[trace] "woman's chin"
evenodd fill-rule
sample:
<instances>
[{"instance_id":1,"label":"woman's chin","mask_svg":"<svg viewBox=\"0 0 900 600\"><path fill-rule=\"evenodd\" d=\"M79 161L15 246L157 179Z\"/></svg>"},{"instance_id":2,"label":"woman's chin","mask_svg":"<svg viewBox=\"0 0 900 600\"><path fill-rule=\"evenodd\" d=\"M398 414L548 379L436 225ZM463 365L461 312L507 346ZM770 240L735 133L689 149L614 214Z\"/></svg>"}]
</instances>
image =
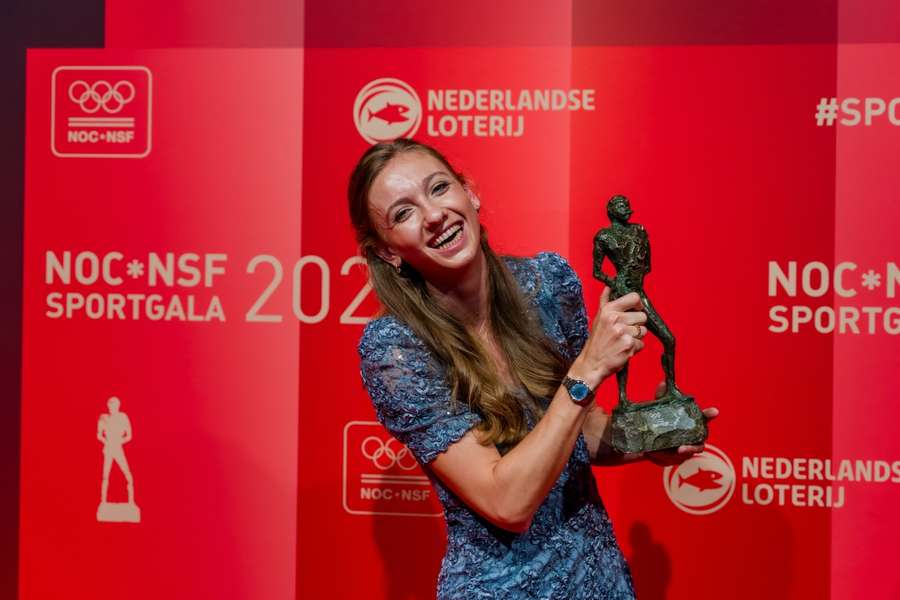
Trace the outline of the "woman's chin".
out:
<instances>
[{"instance_id":1,"label":"woman's chin","mask_svg":"<svg viewBox=\"0 0 900 600\"><path fill-rule=\"evenodd\" d=\"M457 272L461 274L466 271L471 264L477 259L480 248L470 248L466 247L461 249L450 256L433 256L429 265L423 265L420 274L427 280L431 280L435 282L442 280L446 282L449 275L452 279L452 273Z\"/></svg>"}]
</instances>

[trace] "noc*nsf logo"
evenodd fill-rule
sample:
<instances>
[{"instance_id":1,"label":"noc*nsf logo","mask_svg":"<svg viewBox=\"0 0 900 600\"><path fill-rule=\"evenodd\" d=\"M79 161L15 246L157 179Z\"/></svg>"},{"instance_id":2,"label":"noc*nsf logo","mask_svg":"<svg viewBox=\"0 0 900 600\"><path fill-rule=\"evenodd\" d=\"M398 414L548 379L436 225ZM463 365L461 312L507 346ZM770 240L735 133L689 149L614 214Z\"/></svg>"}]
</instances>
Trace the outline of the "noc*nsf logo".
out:
<instances>
[{"instance_id":1,"label":"noc*nsf logo","mask_svg":"<svg viewBox=\"0 0 900 600\"><path fill-rule=\"evenodd\" d=\"M379 78L369 83L360 90L354 104L354 122L361 136L367 141L372 144L404 137L408 138L414 136L420 126L422 118L421 102L414 89L403 81L392 78Z\"/></svg>"},{"instance_id":2,"label":"noc*nsf logo","mask_svg":"<svg viewBox=\"0 0 900 600\"><path fill-rule=\"evenodd\" d=\"M82 66L56 66L51 75L50 145L53 155L60 158L144 158L150 153L152 142L152 74L146 66Z\"/></svg>"},{"instance_id":3,"label":"noc*nsf logo","mask_svg":"<svg viewBox=\"0 0 900 600\"><path fill-rule=\"evenodd\" d=\"M735 470L729 458L723 451L712 445L707 443L704 451L694 456L675 467L667 467L663 473L663 483L668 497L678 508L690 514L704 515L716 512L726 504L733 494L735 487Z\"/></svg>"}]
</instances>

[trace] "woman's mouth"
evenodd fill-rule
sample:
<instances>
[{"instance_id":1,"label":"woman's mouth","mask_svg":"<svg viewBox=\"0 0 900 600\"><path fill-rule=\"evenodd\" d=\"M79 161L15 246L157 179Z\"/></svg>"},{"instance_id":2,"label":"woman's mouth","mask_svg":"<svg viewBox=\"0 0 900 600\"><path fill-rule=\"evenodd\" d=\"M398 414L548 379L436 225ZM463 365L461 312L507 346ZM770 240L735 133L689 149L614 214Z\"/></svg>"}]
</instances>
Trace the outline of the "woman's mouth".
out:
<instances>
[{"instance_id":1,"label":"woman's mouth","mask_svg":"<svg viewBox=\"0 0 900 600\"><path fill-rule=\"evenodd\" d=\"M463 237L462 233L463 227L461 222L450 227L446 230L432 242L429 242L429 247L439 250L446 250L454 248L460 244Z\"/></svg>"}]
</instances>

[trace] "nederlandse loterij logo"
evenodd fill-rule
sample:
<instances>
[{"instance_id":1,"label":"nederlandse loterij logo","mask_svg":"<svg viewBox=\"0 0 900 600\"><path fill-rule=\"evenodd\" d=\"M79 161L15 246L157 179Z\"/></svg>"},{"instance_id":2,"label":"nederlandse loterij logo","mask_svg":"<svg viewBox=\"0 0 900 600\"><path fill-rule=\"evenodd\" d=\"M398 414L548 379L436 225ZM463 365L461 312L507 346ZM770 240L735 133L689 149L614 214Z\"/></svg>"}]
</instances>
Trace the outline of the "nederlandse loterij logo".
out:
<instances>
[{"instance_id":1,"label":"nederlandse loterij logo","mask_svg":"<svg viewBox=\"0 0 900 600\"><path fill-rule=\"evenodd\" d=\"M713 513L723 507L733 495L736 477L734 468L728 456L720 449L710 444L705 444L705 451L693 456L676 467L667 467L663 473L663 482L667 495L676 506L689 514L702 515Z\"/></svg>"},{"instance_id":2,"label":"nederlandse loterij logo","mask_svg":"<svg viewBox=\"0 0 900 600\"><path fill-rule=\"evenodd\" d=\"M142 158L149 154L151 146L152 77L148 68L139 66L60 66L53 70L51 98L51 151L58 157Z\"/></svg>"},{"instance_id":3,"label":"nederlandse loterij logo","mask_svg":"<svg viewBox=\"0 0 900 600\"><path fill-rule=\"evenodd\" d=\"M369 83L360 90L354 104L354 122L361 136L371 144L403 137L413 137L417 131L422 121L422 107L418 96L413 88L401 80L392 78L379 78Z\"/></svg>"}]
</instances>

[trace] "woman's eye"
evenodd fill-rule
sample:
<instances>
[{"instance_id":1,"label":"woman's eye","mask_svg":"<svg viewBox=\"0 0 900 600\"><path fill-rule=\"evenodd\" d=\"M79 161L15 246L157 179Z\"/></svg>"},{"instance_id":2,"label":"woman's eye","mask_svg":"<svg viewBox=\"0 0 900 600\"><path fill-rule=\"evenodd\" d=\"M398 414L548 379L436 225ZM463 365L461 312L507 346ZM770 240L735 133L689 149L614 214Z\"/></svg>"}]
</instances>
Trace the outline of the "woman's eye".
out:
<instances>
[{"instance_id":1,"label":"woman's eye","mask_svg":"<svg viewBox=\"0 0 900 600\"><path fill-rule=\"evenodd\" d=\"M434 194L441 194L445 192L449 187L449 182L439 182L433 187L432 192Z\"/></svg>"},{"instance_id":2,"label":"woman's eye","mask_svg":"<svg viewBox=\"0 0 900 600\"><path fill-rule=\"evenodd\" d=\"M398 210L394 214L394 221L402 221L406 219L410 214L411 210L407 208Z\"/></svg>"}]
</instances>

